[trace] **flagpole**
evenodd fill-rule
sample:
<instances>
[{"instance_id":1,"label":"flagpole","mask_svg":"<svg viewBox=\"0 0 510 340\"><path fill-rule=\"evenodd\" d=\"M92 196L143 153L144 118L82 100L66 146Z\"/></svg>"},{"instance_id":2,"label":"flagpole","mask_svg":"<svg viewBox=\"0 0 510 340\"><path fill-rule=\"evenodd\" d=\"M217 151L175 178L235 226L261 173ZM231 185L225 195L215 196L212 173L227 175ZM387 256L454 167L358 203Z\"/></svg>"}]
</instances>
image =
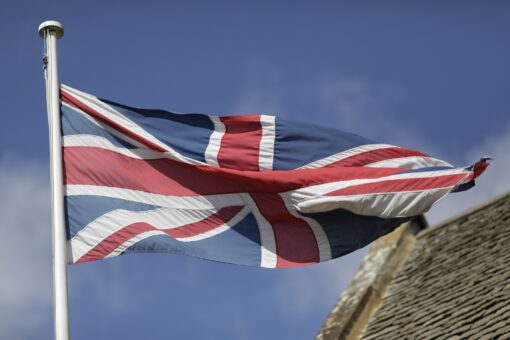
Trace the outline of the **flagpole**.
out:
<instances>
[{"instance_id":1,"label":"flagpole","mask_svg":"<svg viewBox=\"0 0 510 340\"><path fill-rule=\"evenodd\" d=\"M59 89L60 85L58 78L57 61L57 40L63 36L64 30L62 24L56 21L45 21L39 27L39 36L44 39L45 47L45 53L43 61L45 73L47 105L50 139L50 158L52 201L52 234L53 256L53 283L55 340L69 340L69 334L67 279L67 241L65 229L64 210L63 181L62 146L61 134Z\"/></svg>"}]
</instances>

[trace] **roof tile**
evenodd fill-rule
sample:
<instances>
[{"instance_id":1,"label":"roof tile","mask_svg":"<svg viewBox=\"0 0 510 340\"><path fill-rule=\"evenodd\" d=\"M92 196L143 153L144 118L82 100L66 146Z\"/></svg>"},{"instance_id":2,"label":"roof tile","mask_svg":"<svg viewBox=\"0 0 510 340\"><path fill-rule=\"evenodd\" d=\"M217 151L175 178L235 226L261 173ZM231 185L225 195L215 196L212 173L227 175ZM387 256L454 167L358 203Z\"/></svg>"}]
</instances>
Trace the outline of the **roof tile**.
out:
<instances>
[{"instance_id":1,"label":"roof tile","mask_svg":"<svg viewBox=\"0 0 510 340\"><path fill-rule=\"evenodd\" d=\"M391 283L380 308L376 311L362 335L362 339L463 339L467 338L480 339L510 339L510 194L500 199L440 227L431 229L420 234L412 251L403 267Z\"/></svg>"}]
</instances>

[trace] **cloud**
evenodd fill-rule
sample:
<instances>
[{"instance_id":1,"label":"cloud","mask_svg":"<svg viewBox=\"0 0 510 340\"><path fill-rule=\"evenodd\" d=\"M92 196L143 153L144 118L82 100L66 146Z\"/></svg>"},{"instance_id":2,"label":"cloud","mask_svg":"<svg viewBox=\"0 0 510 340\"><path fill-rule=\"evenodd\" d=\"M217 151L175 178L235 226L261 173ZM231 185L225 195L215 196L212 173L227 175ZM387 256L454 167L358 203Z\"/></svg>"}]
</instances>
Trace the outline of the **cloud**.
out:
<instances>
[{"instance_id":1,"label":"cloud","mask_svg":"<svg viewBox=\"0 0 510 340\"><path fill-rule=\"evenodd\" d=\"M324 120L342 130L355 133L374 140L424 151L430 154L441 155L440 151L423 137L421 132L403 124L396 115L400 106L406 98L405 89L396 84L381 83L358 77L344 77L340 79L328 77L317 80L314 88L315 98L320 111L325 113Z\"/></svg>"},{"instance_id":2,"label":"cloud","mask_svg":"<svg viewBox=\"0 0 510 340\"><path fill-rule=\"evenodd\" d=\"M0 295L0 338L5 339L48 338L51 333L42 331L46 329L51 330L50 326L52 313L51 304L52 299L51 280L51 233L49 209L50 205L49 182L48 168L46 164L33 163L4 157L0 161L0 215L2 219L2 247L0 247L0 270L1 274Z\"/></svg>"},{"instance_id":3,"label":"cloud","mask_svg":"<svg viewBox=\"0 0 510 340\"><path fill-rule=\"evenodd\" d=\"M484 156L489 156L494 158L493 164L486 171L483 175L476 180L476 186L467 192L455 193L451 194L436 204L426 216L432 225L436 225L443 221L463 212L477 205L482 204L493 198L510 190L510 181L507 176L510 172L510 133L510 127L498 135L489 137L477 146L468 151L464 157L465 164L471 163Z\"/></svg>"},{"instance_id":4,"label":"cloud","mask_svg":"<svg viewBox=\"0 0 510 340\"><path fill-rule=\"evenodd\" d=\"M0 339L51 339L53 332L53 307L51 250L50 187L48 164L32 162L3 156L0 160L0 211L2 231L2 247L0 247L0 272L2 273L0 281ZM92 291L96 297L102 301L101 311L106 314L127 312L133 308L129 293L124 288L122 279L127 276L123 268L115 263L105 261L103 266L72 266L68 268L70 298L74 296L71 306L80 304L82 299L88 299L86 292Z\"/></svg>"},{"instance_id":5,"label":"cloud","mask_svg":"<svg viewBox=\"0 0 510 340\"><path fill-rule=\"evenodd\" d=\"M245 70L245 81L236 100L233 105L232 112L240 114L245 113L253 113L274 114L281 111L282 107L282 100L286 92L282 83L282 76L280 71L260 61L252 60L247 63Z\"/></svg>"},{"instance_id":6,"label":"cloud","mask_svg":"<svg viewBox=\"0 0 510 340\"><path fill-rule=\"evenodd\" d=\"M346 77L341 79L328 77L323 79L319 79L315 85L314 91L318 105L322 111L329 115L328 120L331 123L337 123L340 129L361 133L367 136L376 135L386 132L391 135L394 129L390 115L392 109L400 100L403 94L401 89L396 86L379 86L375 83L358 77ZM366 124L369 117L371 124Z\"/></svg>"}]
</instances>

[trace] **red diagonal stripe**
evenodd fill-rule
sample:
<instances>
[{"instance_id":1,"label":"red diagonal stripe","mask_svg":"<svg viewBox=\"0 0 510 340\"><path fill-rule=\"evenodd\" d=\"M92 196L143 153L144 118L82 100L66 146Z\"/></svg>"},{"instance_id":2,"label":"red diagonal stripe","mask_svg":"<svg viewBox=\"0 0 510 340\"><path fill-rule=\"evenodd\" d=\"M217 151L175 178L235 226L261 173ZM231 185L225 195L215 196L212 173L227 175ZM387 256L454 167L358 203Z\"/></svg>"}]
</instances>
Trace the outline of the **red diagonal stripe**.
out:
<instances>
[{"instance_id":1,"label":"red diagonal stripe","mask_svg":"<svg viewBox=\"0 0 510 340\"><path fill-rule=\"evenodd\" d=\"M346 158L330 164L326 165L326 167L359 167L363 166L384 160L391 159L414 156L429 157L429 156L423 153L414 150L396 147L388 147L390 148L385 148L367 151Z\"/></svg>"},{"instance_id":2,"label":"red diagonal stripe","mask_svg":"<svg viewBox=\"0 0 510 340\"><path fill-rule=\"evenodd\" d=\"M282 198L277 194L255 193L251 195L261 213L272 226L276 242L277 268L299 266L320 261L318 245L314 234L309 225L305 221L294 216L288 211Z\"/></svg>"},{"instance_id":3,"label":"red diagonal stripe","mask_svg":"<svg viewBox=\"0 0 510 340\"><path fill-rule=\"evenodd\" d=\"M471 179L475 179L478 177L487 169L490 164L488 161L491 159L482 159L474 164L473 167L473 178Z\"/></svg>"},{"instance_id":4,"label":"red diagonal stripe","mask_svg":"<svg viewBox=\"0 0 510 340\"><path fill-rule=\"evenodd\" d=\"M175 238L184 238L189 237L196 236L215 229L223 225L232 219L235 215L239 213L244 206L232 206L230 207L225 207L221 209L216 213L205 219L199 222L190 224L176 228L170 229L165 230L166 233Z\"/></svg>"},{"instance_id":5,"label":"red diagonal stripe","mask_svg":"<svg viewBox=\"0 0 510 340\"><path fill-rule=\"evenodd\" d=\"M218 154L218 162L221 167L233 169L259 171L259 148L262 135L262 128L259 115L237 115L231 116L221 117L221 121L225 126L225 132L222 138L220 148Z\"/></svg>"},{"instance_id":6,"label":"red diagonal stripe","mask_svg":"<svg viewBox=\"0 0 510 340\"><path fill-rule=\"evenodd\" d=\"M92 249L75 262L78 263L102 259L122 244L133 237L147 231L158 230L153 226L147 223L139 222L127 226L109 236L99 243ZM232 219L244 206L232 206L222 208L216 213L200 221L179 227L168 229L159 229L174 238L182 238L196 236L215 229L223 225Z\"/></svg>"},{"instance_id":7,"label":"red diagonal stripe","mask_svg":"<svg viewBox=\"0 0 510 340\"><path fill-rule=\"evenodd\" d=\"M75 263L87 262L90 261L99 260L103 258L114 250L120 245L131 238L135 236L144 232L150 231L155 229L152 225L145 223L135 223L125 227L113 234L108 237L102 241L89 251L77 260Z\"/></svg>"},{"instance_id":8,"label":"red diagonal stripe","mask_svg":"<svg viewBox=\"0 0 510 340\"><path fill-rule=\"evenodd\" d=\"M60 93L60 98L65 102L85 112L91 116L107 124L120 132L144 145L150 149L160 152L166 152L166 149L141 136L119 124L112 120L108 117L104 115L93 109L78 99L67 92L61 88Z\"/></svg>"},{"instance_id":9,"label":"red diagonal stripe","mask_svg":"<svg viewBox=\"0 0 510 340\"><path fill-rule=\"evenodd\" d=\"M452 186L458 184L462 179L466 177L466 174L458 174L454 175L448 175L423 178L415 178L392 180L387 180L373 183L369 183L352 186L338 190L336 190L326 194L326 196L341 196L354 195L379 193L398 192L407 191L428 190Z\"/></svg>"}]
</instances>

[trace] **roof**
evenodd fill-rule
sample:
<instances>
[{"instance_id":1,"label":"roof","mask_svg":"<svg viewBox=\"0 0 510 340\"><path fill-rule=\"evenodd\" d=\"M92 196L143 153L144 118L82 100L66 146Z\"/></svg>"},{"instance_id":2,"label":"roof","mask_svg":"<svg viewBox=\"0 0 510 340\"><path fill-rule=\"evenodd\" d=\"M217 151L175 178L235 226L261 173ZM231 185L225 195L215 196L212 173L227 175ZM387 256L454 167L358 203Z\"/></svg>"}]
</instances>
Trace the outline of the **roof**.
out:
<instances>
[{"instance_id":1,"label":"roof","mask_svg":"<svg viewBox=\"0 0 510 340\"><path fill-rule=\"evenodd\" d=\"M435 339L439 338L460 339L510 339L510 194L507 195L458 217L438 227L428 229L418 233L410 251L401 253L405 258L400 267L396 266L386 282L375 287L380 293L379 300L373 298L371 303L358 301L358 313L348 323L344 322L336 332L327 327L328 320L335 317L332 313L318 335L317 339L339 339L350 338L373 339ZM344 294L333 311L345 308ZM350 286L356 285L357 280L356 275ZM352 330L356 328L360 330L355 334ZM389 258L385 262L396 260ZM374 275L381 277L381 272Z\"/></svg>"}]
</instances>

